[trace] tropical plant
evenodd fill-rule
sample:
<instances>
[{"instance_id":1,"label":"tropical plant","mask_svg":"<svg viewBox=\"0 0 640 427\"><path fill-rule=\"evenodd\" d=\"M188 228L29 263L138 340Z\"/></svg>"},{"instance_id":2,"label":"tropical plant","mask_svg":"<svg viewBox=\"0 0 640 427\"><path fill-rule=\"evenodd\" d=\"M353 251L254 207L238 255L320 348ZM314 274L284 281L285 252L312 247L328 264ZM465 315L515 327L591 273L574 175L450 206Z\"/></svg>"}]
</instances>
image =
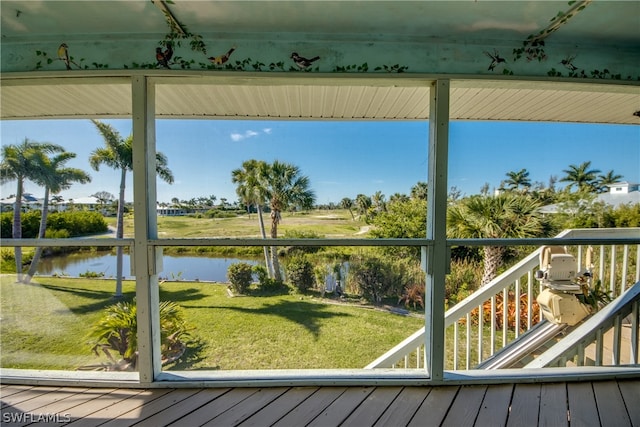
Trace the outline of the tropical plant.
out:
<instances>
[{"instance_id":1,"label":"tropical plant","mask_svg":"<svg viewBox=\"0 0 640 427\"><path fill-rule=\"evenodd\" d=\"M447 218L447 226L449 237L454 238L480 238L491 239L539 237L546 232L547 222L539 212L540 203L528 196L515 193L505 193L495 197L475 196L464 199L449 208ZM501 246L484 246L484 270L481 284L484 286L497 276L498 269L502 264L505 248Z\"/></svg>"},{"instance_id":2,"label":"tropical plant","mask_svg":"<svg viewBox=\"0 0 640 427\"><path fill-rule=\"evenodd\" d=\"M597 175L601 171L597 169L590 169L591 165L591 161L586 161L577 166L575 165L570 165L569 169L563 170L566 175L559 180L562 182L569 182L567 188L570 189L576 186L580 192L593 192L597 187L596 185Z\"/></svg>"},{"instance_id":3,"label":"tropical plant","mask_svg":"<svg viewBox=\"0 0 640 427\"><path fill-rule=\"evenodd\" d=\"M109 125L93 119L92 121L104 139L105 147L94 150L91 154L89 160L91 167L97 171L102 164L120 171L120 179L118 203L116 237L118 239L122 239L124 231L124 214L126 179L127 172L133 170L133 136L131 135L125 139L120 136L119 132ZM173 175L167 165L168 161L165 155L156 151L156 173L160 178L169 183L173 183ZM123 246L118 246L116 250L116 286L115 297L122 297L123 250Z\"/></svg>"},{"instance_id":4,"label":"tropical plant","mask_svg":"<svg viewBox=\"0 0 640 427\"><path fill-rule=\"evenodd\" d=\"M365 221L369 221L369 208L373 205L370 197L363 194L358 194L355 199L355 203L357 210L360 215L365 217Z\"/></svg>"},{"instance_id":5,"label":"tropical plant","mask_svg":"<svg viewBox=\"0 0 640 427\"><path fill-rule=\"evenodd\" d=\"M6 145L2 147L2 160L0 164L0 183L10 182L16 180L17 186L13 211L12 238L18 239L22 237L21 212L22 214L22 200L24 192L24 184L26 180L33 180L38 177L47 161L45 157L49 154L63 151L62 147L56 144L35 142L25 138L21 144L13 145ZM21 247L14 247L14 254L16 266L17 279L18 283L22 281L22 252Z\"/></svg>"},{"instance_id":6,"label":"tropical plant","mask_svg":"<svg viewBox=\"0 0 640 427\"><path fill-rule=\"evenodd\" d=\"M64 167L65 163L76 157L76 153L63 152L46 159L45 163L41 164L40 174L34 179L36 183L45 188L39 231L37 238L41 239L45 237L48 213L49 195L51 193L55 194L71 187L72 183L86 183L91 181L91 177L85 172L79 169L75 168ZM29 283L36 271L44 247L36 247L29 269L24 279L25 283Z\"/></svg>"},{"instance_id":7,"label":"tropical plant","mask_svg":"<svg viewBox=\"0 0 640 427\"><path fill-rule=\"evenodd\" d=\"M347 209L351 215L353 220L355 221L355 217L352 209L354 204L352 199L345 197L340 202L340 207L344 209Z\"/></svg>"},{"instance_id":8,"label":"tropical plant","mask_svg":"<svg viewBox=\"0 0 640 427\"><path fill-rule=\"evenodd\" d=\"M428 184L425 182L419 182L411 188L410 197L415 199L426 200L427 200L428 188Z\"/></svg>"},{"instance_id":9,"label":"tropical plant","mask_svg":"<svg viewBox=\"0 0 640 427\"><path fill-rule=\"evenodd\" d=\"M411 304L415 310L418 305L424 309L425 307L424 303L425 297L425 286L426 285L422 284L415 283L405 287L402 296L398 300L398 304L403 303L407 307Z\"/></svg>"},{"instance_id":10,"label":"tropical plant","mask_svg":"<svg viewBox=\"0 0 640 427\"><path fill-rule=\"evenodd\" d=\"M266 234L264 221L262 213L262 206L266 203L267 197L265 189L261 183L260 178L264 171L268 166L265 161L249 160L242 163L242 168L231 171L232 179L232 183L237 184L236 192L242 203L246 204L249 210L251 206L255 206L257 213L261 235L264 240L266 238ZM274 269L269 256L269 250L267 246L263 246L263 250L266 264L270 277L274 277Z\"/></svg>"},{"instance_id":11,"label":"tropical plant","mask_svg":"<svg viewBox=\"0 0 640 427\"><path fill-rule=\"evenodd\" d=\"M312 207L315 201L315 193L309 188L310 184L309 178L301 174L300 169L294 165L282 162L276 160L271 164L261 169L260 180L262 188L270 205L270 211L271 224L270 237L274 239L278 238L278 225L282 219L281 215L283 211L292 207L304 209L308 209ZM273 268L274 279L278 281L282 281L277 252L277 247L271 246L271 260Z\"/></svg>"},{"instance_id":12,"label":"tropical plant","mask_svg":"<svg viewBox=\"0 0 640 427\"><path fill-rule=\"evenodd\" d=\"M131 302L121 301L114 305L107 307L104 314L91 329L88 336L92 351L98 356L102 353L109 359L109 363L84 367L82 369L101 369L111 371L131 371L136 369L138 354L137 325L137 306L135 301ZM186 344L184 340L190 337L190 327L187 323L182 308L173 301L164 301L159 304L160 334L162 364L168 364L180 358L186 350ZM112 353L119 355L117 360Z\"/></svg>"},{"instance_id":13,"label":"tropical plant","mask_svg":"<svg viewBox=\"0 0 640 427\"><path fill-rule=\"evenodd\" d=\"M519 172L511 171L506 173L508 179L504 181L504 185L506 185L508 190L522 191L525 192L531 187L531 181L529 177L530 172L525 169L521 169Z\"/></svg>"}]
</instances>

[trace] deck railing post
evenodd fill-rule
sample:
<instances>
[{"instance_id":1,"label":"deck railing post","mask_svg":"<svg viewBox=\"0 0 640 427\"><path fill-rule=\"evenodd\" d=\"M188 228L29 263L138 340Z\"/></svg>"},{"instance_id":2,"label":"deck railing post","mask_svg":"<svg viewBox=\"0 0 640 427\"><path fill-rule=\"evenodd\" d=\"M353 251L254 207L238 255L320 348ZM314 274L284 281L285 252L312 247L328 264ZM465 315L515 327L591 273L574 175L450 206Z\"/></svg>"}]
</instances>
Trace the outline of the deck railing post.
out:
<instances>
[{"instance_id":1,"label":"deck railing post","mask_svg":"<svg viewBox=\"0 0 640 427\"><path fill-rule=\"evenodd\" d=\"M445 277L449 262L446 241L447 176L449 115L450 85L450 80L438 80L432 83L430 94L429 133L427 216L426 237L434 242L424 252L424 258L426 270L426 306L425 344L426 368L432 381L442 381L444 376L444 349Z\"/></svg>"},{"instance_id":2,"label":"deck railing post","mask_svg":"<svg viewBox=\"0 0 640 427\"><path fill-rule=\"evenodd\" d=\"M155 161L156 157L155 138L155 88L146 76L134 76L132 80L133 160L134 226L134 246L137 312L137 328L139 382L150 384L161 371L160 338L158 271L159 267L156 263L161 262L156 256L156 248L147 242L157 238L156 195L156 170Z\"/></svg>"}]
</instances>

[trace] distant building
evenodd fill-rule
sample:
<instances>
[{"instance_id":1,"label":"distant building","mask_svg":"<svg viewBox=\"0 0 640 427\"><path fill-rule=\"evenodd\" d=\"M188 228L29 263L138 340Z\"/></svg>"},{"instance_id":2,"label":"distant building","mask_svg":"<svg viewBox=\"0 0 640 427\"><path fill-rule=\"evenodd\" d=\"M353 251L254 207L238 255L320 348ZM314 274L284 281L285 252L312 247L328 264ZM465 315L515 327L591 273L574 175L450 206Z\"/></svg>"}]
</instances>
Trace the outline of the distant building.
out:
<instances>
[{"instance_id":1,"label":"distant building","mask_svg":"<svg viewBox=\"0 0 640 427\"><path fill-rule=\"evenodd\" d=\"M56 212L54 211L63 212L72 209L72 207L79 210L96 211L106 214L106 207L103 207L96 197L92 196L78 198L65 200L61 202L55 202L50 199L49 206L49 211ZM44 199L35 197L29 193L24 193L22 199L22 207L23 211L34 210L40 210L43 205ZM13 211L16 201L15 197L8 197L10 198L0 199L0 207L2 212Z\"/></svg>"},{"instance_id":2,"label":"distant building","mask_svg":"<svg viewBox=\"0 0 640 427\"><path fill-rule=\"evenodd\" d=\"M627 182L621 182L608 185L609 189L608 193L597 194L595 201L598 202L603 202L615 208L616 208L622 205L630 204L632 205L640 203L640 184L634 184ZM557 213L561 210L558 204L544 205L539 211L544 214L552 214Z\"/></svg>"},{"instance_id":3,"label":"distant building","mask_svg":"<svg viewBox=\"0 0 640 427\"><path fill-rule=\"evenodd\" d=\"M29 193L24 193L22 197L22 210L25 211L35 209L40 209L42 206L43 199L39 199ZM17 198L14 196L2 199L0 199L0 210L3 212L10 212L14 210L15 205Z\"/></svg>"}]
</instances>

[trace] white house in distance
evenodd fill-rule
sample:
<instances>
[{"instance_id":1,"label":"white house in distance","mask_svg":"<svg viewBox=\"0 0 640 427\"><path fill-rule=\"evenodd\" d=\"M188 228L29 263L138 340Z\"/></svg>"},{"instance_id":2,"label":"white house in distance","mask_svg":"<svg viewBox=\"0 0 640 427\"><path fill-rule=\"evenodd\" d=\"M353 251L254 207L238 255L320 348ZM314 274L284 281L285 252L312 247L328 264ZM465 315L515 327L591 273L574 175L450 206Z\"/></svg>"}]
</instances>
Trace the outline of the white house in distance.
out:
<instances>
[{"instance_id":1,"label":"white house in distance","mask_svg":"<svg viewBox=\"0 0 640 427\"><path fill-rule=\"evenodd\" d=\"M68 210L73 206L77 209L91 211L99 211L101 205L97 198L92 196L78 198L65 200L61 202L55 202L50 199L49 206L49 210L53 212L56 211L62 212ZM24 193L22 199L22 207L23 211L32 210L40 210L42 207L44 199L42 198L37 198L29 193ZM16 200L15 196L4 198L5 199L0 199L1 212L13 211Z\"/></svg>"},{"instance_id":2,"label":"white house in distance","mask_svg":"<svg viewBox=\"0 0 640 427\"><path fill-rule=\"evenodd\" d=\"M639 203L640 203L640 184L636 184L627 182L621 182L608 185L609 189L609 193L598 194L594 202L603 202L613 207L614 209L622 205L629 204L633 205ZM539 210L545 214L551 214L558 213L560 210L558 204L553 204L544 206Z\"/></svg>"}]
</instances>

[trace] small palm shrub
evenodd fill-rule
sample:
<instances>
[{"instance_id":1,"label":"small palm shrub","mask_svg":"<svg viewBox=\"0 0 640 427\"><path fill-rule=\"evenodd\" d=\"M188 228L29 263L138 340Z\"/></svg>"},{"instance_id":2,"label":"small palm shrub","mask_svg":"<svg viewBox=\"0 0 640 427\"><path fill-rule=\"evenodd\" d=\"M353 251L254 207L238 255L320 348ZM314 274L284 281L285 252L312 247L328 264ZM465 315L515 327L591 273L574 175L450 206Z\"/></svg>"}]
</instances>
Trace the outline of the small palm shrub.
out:
<instances>
[{"instance_id":1,"label":"small palm shrub","mask_svg":"<svg viewBox=\"0 0 640 427\"><path fill-rule=\"evenodd\" d=\"M88 335L93 352L98 356L102 353L109 359L109 363L82 367L86 369L99 369L111 371L136 371L138 353L137 330L137 308L135 300L131 302L120 302L105 309L105 313L91 329ZM161 334L161 346L162 364L168 364L180 358L187 348L183 340L189 337L189 328L186 322L182 308L174 302L165 301L160 303L159 307Z\"/></svg>"},{"instance_id":2,"label":"small palm shrub","mask_svg":"<svg viewBox=\"0 0 640 427\"><path fill-rule=\"evenodd\" d=\"M231 285L231 288L236 292L242 294L246 293L250 286L253 280L252 273L252 267L249 263L239 262L230 265L227 271L227 276Z\"/></svg>"},{"instance_id":3,"label":"small palm shrub","mask_svg":"<svg viewBox=\"0 0 640 427\"><path fill-rule=\"evenodd\" d=\"M315 283L315 279L314 268L311 262L304 256L297 256L290 259L287 265L287 277L289 282L301 292L305 292L313 287Z\"/></svg>"}]
</instances>

